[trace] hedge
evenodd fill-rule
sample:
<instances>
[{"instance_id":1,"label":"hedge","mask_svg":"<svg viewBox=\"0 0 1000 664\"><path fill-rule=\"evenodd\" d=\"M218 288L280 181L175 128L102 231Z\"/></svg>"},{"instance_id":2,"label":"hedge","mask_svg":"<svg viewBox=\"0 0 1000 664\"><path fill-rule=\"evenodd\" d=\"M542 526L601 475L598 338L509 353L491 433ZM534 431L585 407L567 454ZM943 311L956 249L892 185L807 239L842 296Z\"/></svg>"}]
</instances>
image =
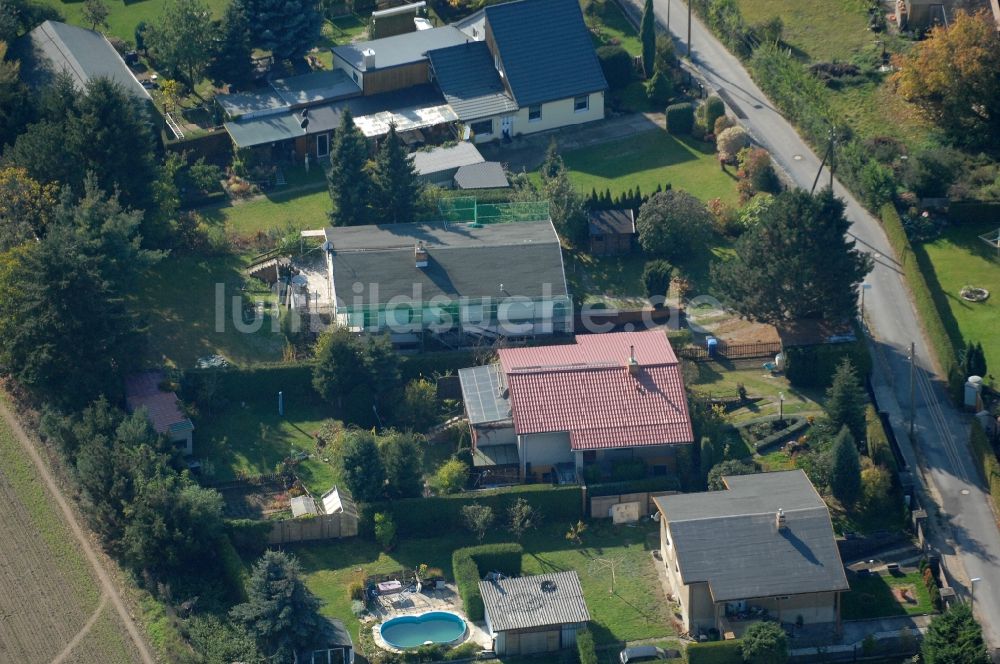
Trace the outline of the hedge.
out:
<instances>
[{"instance_id":1,"label":"hedge","mask_svg":"<svg viewBox=\"0 0 1000 664\"><path fill-rule=\"evenodd\" d=\"M523 546L513 543L506 544L492 544L458 549L453 553L452 562L453 573L458 591L462 599L465 612L471 621L480 621L484 619L484 607L478 584L486 572L495 571L512 576L520 576Z\"/></svg>"},{"instance_id":2,"label":"hedge","mask_svg":"<svg viewBox=\"0 0 1000 664\"><path fill-rule=\"evenodd\" d=\"M881 419L874 406L870 404L866 407L866 438L869 456L874 463L885 466L891 473L895 481L898 474L898 466L897 461Z\"/></svg>"},{"instance_id":3,"label":"hedge","mask_svg":"<svg viewBox=\"0 0 1000 664\"><path fill-rule=\"evenodd\" d=\"M490 506L496 515L503 515L517 498L524 498L549 522L575 522L583 517L581 490L578 485L556 486L540 485L523 485L498 489L462 493L424 498L416 498L359 505L359 534L370 539L374 534L374 513L379 512L391 513L396 523L399 538L415 538L432 537L463 530L461 512L463 506L475 503Z\"/></svg>"},{"instance_id":4,"label":"hedge","mask_svg":"<svg viewBox=\"0 0 1000 664\"><path fill-rule=\"evenodd\" d=\"M976 463L987 484L995 509L1000 513L1000 461L983 428L978 421L973 421L970 434L970 443Z\"/></svg>"},{"instance_id":5,"label":"hedge","mask_svg":"<svg viewBox=\"0 0 1000 664\"><path fill-rule=\"evenodd\" d=\"M728 640L690 644L687 649L687 658L688 664L743 664L743 659L740 639L735 639Z\"/></svg>"},{"instance_id":6,"label":"hedge","mask_svg":"<svg viewBox=\"0 0 1000 664\"><path fill-rule=\"evenodd\" d=\"M593 635L588 628L578 631L576 636L579 664L597 664L598 662Z\"/></svg>"},{"instance_id":7,"label":"hedge","mask_svg":"<svg viewBox=\"0 0 1000 664\"><path fill-rule=\"evenodd\" d=\"M904 278L912 293L914 302L931 347L941 368L948 380L949 390L956 403L960 403L965 379L961 374L958 363L956 350L948 333L927 283L919 260L907 236L895 206L887 203L881 209L881 219L889 241L903 270Z\"/></svg>"},{"instance_id":8,"label":"hedge","mask_svg":"<svg viewBox=\"0 0 1000 664\"><path fill-rule=\"evenodd\" d=\"M957 223L978 223L987 222L996 223L1000 218L1000 201L954 201L948 204L948 216L950 221Z\"/></svg>"},{"instance_id":9,"label":"hedge","mask_svg":"<svg viewBox=\"0 0 1000 664\"><path fill-rule=\"evenodd\" d=\"M694 107L689 103L681 103L671 105L666 108L666 129L670 134L681 135L687 135L691 133L694 125Z\"/></svg>"},{"instance_id":10,"label":"hedge","mask_svg":"<svg viewBox=\"0 0 1000 664\"><path fill-rule=\"evenodd\" d=\"M854 342L790 347L784 351L786 367L785 372L790 383L796 387L826 388L830 385L834 373L837 367L845 357L850 359L858 374L862 379L871 372L871 357L866 343L860 339Z\"/></svg>"},{"instance_id":11,"label":"hedge","mask_svg":"<svg viewBox=\"0 0 1000 664\"><path fill-rule=\"evenodd\" d=\"M431 377L436 375L457 374L459 369L474 366L476 357L476 351L443 351L439 352L421 353L413 355L400 356L399 361L401 377L401 384L405 384L411 380L422 377Z\"/></svg>"},{"instance_id":12,"label":"hedge","mask_svg":"<svg viewBox=\"0 0 1000 664\"><path fill-rule=\"evenodd\" d=\"M620 494L677 490L681 489L679 479L674 475L661 475L628 481L610 482L588 485L587 492L589 497L607 496Z\"/></svg>"},{"instance_id":13,"label":"hedge","mask_svg":"<svg viewBox=\"0 0 1000 664\"><path fill-rule=\"evenodd\" d=\"M225 529L233 546L239 551L251 556L256 556L262 553L266 547L267 538L273 527L272 523L268 521L261 521L250 519L225 520Z\"/></svg>"},{"instance_id":14,"label":"hedge","mask_svg":"<svg viewBox=\"0 0 1000 664\"><path fill-rule=\"evenodd\" d=\"M247 598L245 583L245 570L241 559L229 536L223 533L217 538L217 550L224 579L233 603L245 602Z\"/></svg>"},{"instance_id":15,"label":"hedge","mask_svg":"<svg viewBox=\"0 0 1000 664\"><path fill-rule=\"evenodd\" d=\"M622 46L610 45L605 45L598 48L596 52L601 67L610 88L614 90L623 88L629 84L633 77L633 62L632 57Z\"/></svg>"}]
</instances>

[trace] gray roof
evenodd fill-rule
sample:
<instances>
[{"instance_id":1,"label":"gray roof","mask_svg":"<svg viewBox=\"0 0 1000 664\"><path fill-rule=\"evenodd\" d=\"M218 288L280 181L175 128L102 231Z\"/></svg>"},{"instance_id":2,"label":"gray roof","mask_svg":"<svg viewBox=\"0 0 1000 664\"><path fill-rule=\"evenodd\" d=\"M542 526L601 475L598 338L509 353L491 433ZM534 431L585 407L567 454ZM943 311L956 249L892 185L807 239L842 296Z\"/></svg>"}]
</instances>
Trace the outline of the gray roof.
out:
<instances>
[{"instance_id":1,"label":"gray roof","mask_svg":"<svg viewBox=\"0 0 1000 664\"><path fill-rule=\"evenodd\" d=\"M636 230L634 220L634 212L630 209L616 209L612 210L602 210L594 211L589 214L589 235L628 234L634 234Z\"/></svg>"},{"instance_id":2,"label":"gray roof","mask_svg":"<svg viewBox=\"0 0 1000 664\"><path fill-rule=\"evenodd\" d=\"M479 582L479 586L489 623L494 632L547 626L590 622L590 617L577 574L574 570L533 576Z\"/></svg>"},{"instance_id":3,"label":"gray roof","mask_svg":"<svg viewBox=\"0 0 1000 664\"><path fill-rule=\"evenodd\" d=\"M471 425L511 420L512 416L508 391L501 391L502 382L499 364L493 364L463 368L458 371L464 403Z\"/></svg>"},{"instance_id":4,"label":"gray roof","mask_svg":"<svg viewBox=\"0 0 1000 664\"><path fill-rule=\"evenodd\" d=\"M262 91L244 92L217 95L213 98L231 118L238 118L242 116L254 117L277 113L288 109L288 104L277 92L270 90L260 90Z\"/></svg>"},{"instance_id":5,"label":"gray roof","mask_svg":"<svg viewBox=\"0 0 1000 664\"><path fill-rule=\"evenodd\" d=\"M427 150L418 150L413 155L413 163L418 174L424 176L473 164L481 163L485 160L474 144L467 142L460 142L454 145L445 147L437 147Z\"/></svg>"},{"instance_id":6,"label":"gray roof","mask_svg":"<svg viewBox=\"0 0 1000 664\"><path fill-rule=\"evenodd\" d=\"M454 177L455 185L460 189L471 189L502 188L510 186L502 165L498 162L484 162L481 163L463 166L459 168Z\"/></svg>"},{"instance_id":7,"label":"gray roof","mask_svg":"<svg viewBox=\"0 0 1000 664\"><path fill-rule=\"evenodd\" d=\"M494 65L493 58L486 43L477 41L428 52L437 82L446 99L461 120L468 121L514 112L519 108L507 92Z\"/></svg>"},{"instance_id":8,"label":"gray roof","mask_svg":"<svg viewBox=\"0 0 1000 664\"><path fill-rule=\"evenodd\" d=\"M300 127L300 120L290 113L261 117L249 120L228 122L224 125L237 147L248 147L286 140L305 135L306 131Z\"/></svg>"},{"instance_id":9,"label":"gray roof","mask_svg":"<svg viewBox=\"0 0 1000 664\"><path fill-rule=\"evenodd\" d=\"M67 72L81 89L91 80L102 77L110 79L138 98L150 100L149 94L136 79L116 50L101 33L57 21L47 20L34 29L19 42L14 55L21 61L25 79L37 85L45 85L56 73Z\"/></svg>"},{"instance_id":10,"label":"gray roof","mask_svg":"<svg viewBox=\"0 0 1000 664\"><path fill-rule=\"evenodd\" d=\"M297 76L273 80L271 85L277 95L288 104L295 107L320 103L361 94L361 89L345 71L340 69L329 71L317 71Z\"/></svg>"},{"instance_id":11,"label":"gray roof","mask_svg":"<svg viewBox=\"0 0 1000 664\"><path fill-rule=\"evenodd\" d=\"M828 509L802 470L725 477L726 491L658 497L655 501L666 522L676 554L683 583L708 582L714 600L718 602L818 592L843 591L849 587L834 536ZM777 526L777 511L784 511L786 527L780 531Z\"/></svg>"},{"instance_id":12,"label":"gray roof","mask_svg":"<svg viewBox=\"0 0 1000 664\"><path fill-rule=\"evenodd\" d=\"M384 69L422 61L426 59L426 55L429 50L451 46L467 42L471 38L453 26L444 26L427 30L422 30L370 41L357 42L334 47L332 51L337 56L359 71L365 71L363 51L367 49L373 50L375 54L375 70Z\"/></svg>"},{"instance_id":13,"label":"gray roof","mask_svg":"<svg viewBox=\"0 0 1000 664\"><path fill-rule=\"evenodd\" d=\"M608 87L598 60L589 30L585 24L578 0L521 0L485 7L486 19L500 54L501 62L514 98L521 107L562 99L604 90Z\"/></svg>"},{"instance_id":14,"label":"gray roof","mask_svg":"<svg viewBox=\"0 0 1000 664\"><path fill-rule=\"evenodd\" d=\"M501 285L510 296L539 297L556 297L567 295L560 245L551 222L547 221L486 225L477 229L465 224L428 224L406 223L387 225L326 228L326 238L331 243L333 275L338 304L383 304L393 297L412 298L416 295L426 303L433 296L483 298L498 298ZM429 255L429 265L418 269L414 261L414 247L422 241ZM352 287L356 282L367 285L360 294L353 294Z\"/></svg>"}]
</instances>

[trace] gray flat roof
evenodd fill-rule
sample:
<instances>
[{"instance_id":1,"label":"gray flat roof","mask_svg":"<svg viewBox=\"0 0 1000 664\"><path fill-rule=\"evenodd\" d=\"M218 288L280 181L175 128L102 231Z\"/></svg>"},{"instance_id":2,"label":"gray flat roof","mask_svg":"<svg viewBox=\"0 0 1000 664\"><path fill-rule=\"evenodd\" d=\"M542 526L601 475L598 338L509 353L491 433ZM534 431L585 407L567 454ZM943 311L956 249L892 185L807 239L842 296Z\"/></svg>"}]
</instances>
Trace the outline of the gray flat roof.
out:
<instances>
[{"instance_id":1,"label":"gray flat roof","mask_svg":"<svg viewBox=\"0 0 1000 664\"><path fill-rule=\"evenodd\" d=\"M480 189L509 187L510 185L501 163L492 161L468 165L460 167L454 177L455 185L460 189Z\"/></svg>"},{"instance_id":2,"label":"gray flat roof","mask_svg":"<svg viewBox=\"0 0 1000 664\"><path fill-rule=\"evenodd\" d=\"M445 97L460 119L468 121L516 112L519 106L508 94L494 65L493 58L486 43L478 41L435 50L428 53L438 85Z\"/></svg>"},{"instance_id":3,"label":"gray flat roof","mask_svg":"<svg viewBox=\"0 0 1000 664\"><path fill-rule=\"evenodd\" d=\"M511 420L512 416L510 405L509 396L503 396L501 389L501 377L499 364L490 364L482 366L471 367L460 369L458 373L460 381L463 399L470 423L474 425L492 422Z\"/></svg>"},{"instance_id":4,"label":"gray flat roof","mask_svg":"<svg viewBox=\"0 0 1000 664\"><path fill-rule=\"evenodd\" d=\"M359 71L365 71L363 51L367 49L373 50L375 54L375 70L384 69L417 62L425 60L427 51L463 43L472 38L451 25L425 30L417 31L380 39L336 46L332 50L334 54Z\"/></svg>"},{"instance_id":5,"label":"gray flat roof","mask_svg":"<svg viewBox=\"0 0 1000 664\"><path fill-rule=\"evenodd\" d=\"M818 592L844 591L849 587L834 536L828 509L802 470L724 477L729 490L659 497L654 499L666 523L671 544L675 549L681 578L684 583L707 582L715 602L730 601ZM784 511L786 528L778 530L777 511Z\"/></svg>"},{"instance_id":6,"label":"gray flat roof","mask_svg":"<svg viewBox=\"0 0 1000 664\"><path fill-rule=\"evenodd\" d=\"M288 108L288 103L273 90L261 90L259 91L239 92L227 94L216 95L215 100L230 117L236 118L247 115L264 114L279 112Z\"/></svg>"},{"instance_id":7,"label":"gray flat roof","mask_svg":"<svg viewBox=\"0 0 1000 664\"><path fill-rule=\"evenodd\" d=\"M21 60L25 79L37 85L45 85L54 74L62 72L69 74L80 88L95 78L107 78L117 83L139 99L150 100L150 95L137 80L116 50L101 33L57 21L47 20L35 28L18 43L12 54Z\"/></svg>"},{"instance_id":8,"label":"gray flat roof","mask_svg":"<svg viewBox=\"0 0 1000 664\"><path fill-rule=\"evenodd\" d=\"M289 105L294 106L310 105L348 97L361 94L361 89L344 70L337 69L330 71L317 71L297 76L273 80L271 85L277 95Z\"/></svg>"},{"instance_id":9,"label":"gray flat roof","mask_svg":"<svg viewBox=\"0 0 1000 664\"><path fill-rule=\"evenodd\" d=\"M486 161L474 144L467 142L460 142L451 146L419 150L413 153L413 163L418 174L424 176L447 170L456 169L462 166L479 163Z\"/></svg>"},{"instance_id":10,"label":"gray flat roof","mask_svg":"<svg viewBox=\"0 0 1000 664\"><path fill-rule=\"evenodd\" d=\"M425 224L407 223L388 225L326 228L326 237L332 246L333 277L338 305L384 305L392 298L418 298L425 302L436 296L448 298L493 298L515 296L534 298L566 296L566 289L560 244L550 221L496 224L473 228L465 224ZM414 247L422 241L429 255L428 267L415 267ZM355 294L352 287L359 283L365 285L361 293Z\"/></svg>"},{"instance_id":11,"label":"gray flat roof","mask_svg":"<svg viewBox=\"0 0 1000 664\"><path fill-rule=\"evenodd\" d=\"M540 575L480 582L479 586L489 624L494 632L548 626L589 622L590 616L583 594L578 575L574 570Z\"/></svg>"}]
</instances>

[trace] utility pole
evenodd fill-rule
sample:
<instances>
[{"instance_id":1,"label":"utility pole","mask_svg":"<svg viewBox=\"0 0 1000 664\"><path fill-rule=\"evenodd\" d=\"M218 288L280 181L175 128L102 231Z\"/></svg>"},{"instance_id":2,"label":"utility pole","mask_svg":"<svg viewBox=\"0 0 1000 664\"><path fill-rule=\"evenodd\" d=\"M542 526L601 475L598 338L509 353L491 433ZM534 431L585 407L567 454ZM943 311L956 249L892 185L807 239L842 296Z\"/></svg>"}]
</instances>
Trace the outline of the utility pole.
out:
<instances>
[{"instance_id":1,"label":"utility pole","mask_svg":"<svg viewBox=\"0 0 1000 664\"><path fill-rule=\"evenodd\" d=\"M830 163L829 167L830 179L830 187L831 193L833 192L835 161L835 152L836 132L835 127L832 127L830 131Z\"/></svg>"},{"instance_id":2,"label":"utility pole","mask_svg":"<svg viewBox=\"0 0 1000 664\"><path fill-rule=\"evenodd\" d=\"M911 342L909 357L910 365L910 412L909 435L912 442L914 439L915 405L915 343Z\"/></svg>"},{"instance_id":3,"label":"utility pole","mask_svg":"<svg viewBox=\"0 0 1000 664\"><path fill-rule=\"evenodd\" d=\"M691 39L692 17L692 3L696 0L687 0L687 52L686 54L689 61L691 57Z\"/></svg>"},{"instance_id":4,"label":"utility pole","mask_svg":"<svg viewBox=\"0 0 1000 664\"><path fill-rule=\"evenodd\" d=\"M666 24L667 36L670 37L670 18L671 2L668 0L667 5L667 19Z\"/></svg>"}]
</instances>

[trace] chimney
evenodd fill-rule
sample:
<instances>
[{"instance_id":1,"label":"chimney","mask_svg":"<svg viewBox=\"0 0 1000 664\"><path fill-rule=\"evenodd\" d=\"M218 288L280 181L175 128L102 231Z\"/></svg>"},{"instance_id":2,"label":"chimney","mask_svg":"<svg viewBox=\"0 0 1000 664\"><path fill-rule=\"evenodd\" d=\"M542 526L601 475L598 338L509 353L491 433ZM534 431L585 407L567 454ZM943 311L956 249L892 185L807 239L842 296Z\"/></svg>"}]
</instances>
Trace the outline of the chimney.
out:
<instances>
[{"instance_id":1,"label":"chimney","mask_svg":"<svg viewBox=\"0 0 1000 664\"><path fill-rule=\"evenodd\" d=\"M423 242L419 242L414 249L415 266L418 268L426 268L428 265L428 261L429 257L426 249L424 246Z\"/></svg>"},{"instance_id":2,"label":"chimney","mask_svg":"<svg viewBox=\"0 0 1000 664\"><path fill-rule=\"evenodd\" d=\"M778 531L782 531L786 529L786 517L783 509L779 508L776 515L776 523Z\"/></svg>"},{"instance_id":3,"label":"chimney","mask_svg":"<svg viewBox=\"0 0 1000 664\"><path fill-rule=\"evenodd\" d=\"M375 52L372 48L367 48L362 51L363 59L363 65L365 71L374 70L376 66L375 62Z\"/></svg>"},{"instance_id":4,"label":"chimney","mask_svg":"<svg viewBox=\"0 0 1000 664\"><path fill-rule=\"evenodd\" d=\"M628 360L627 364L628 368L630 374L634 376L639 373L639 364L636 358L635 354L634 345L630 347L630 351Z\"/></svg>"}]
</instances>

